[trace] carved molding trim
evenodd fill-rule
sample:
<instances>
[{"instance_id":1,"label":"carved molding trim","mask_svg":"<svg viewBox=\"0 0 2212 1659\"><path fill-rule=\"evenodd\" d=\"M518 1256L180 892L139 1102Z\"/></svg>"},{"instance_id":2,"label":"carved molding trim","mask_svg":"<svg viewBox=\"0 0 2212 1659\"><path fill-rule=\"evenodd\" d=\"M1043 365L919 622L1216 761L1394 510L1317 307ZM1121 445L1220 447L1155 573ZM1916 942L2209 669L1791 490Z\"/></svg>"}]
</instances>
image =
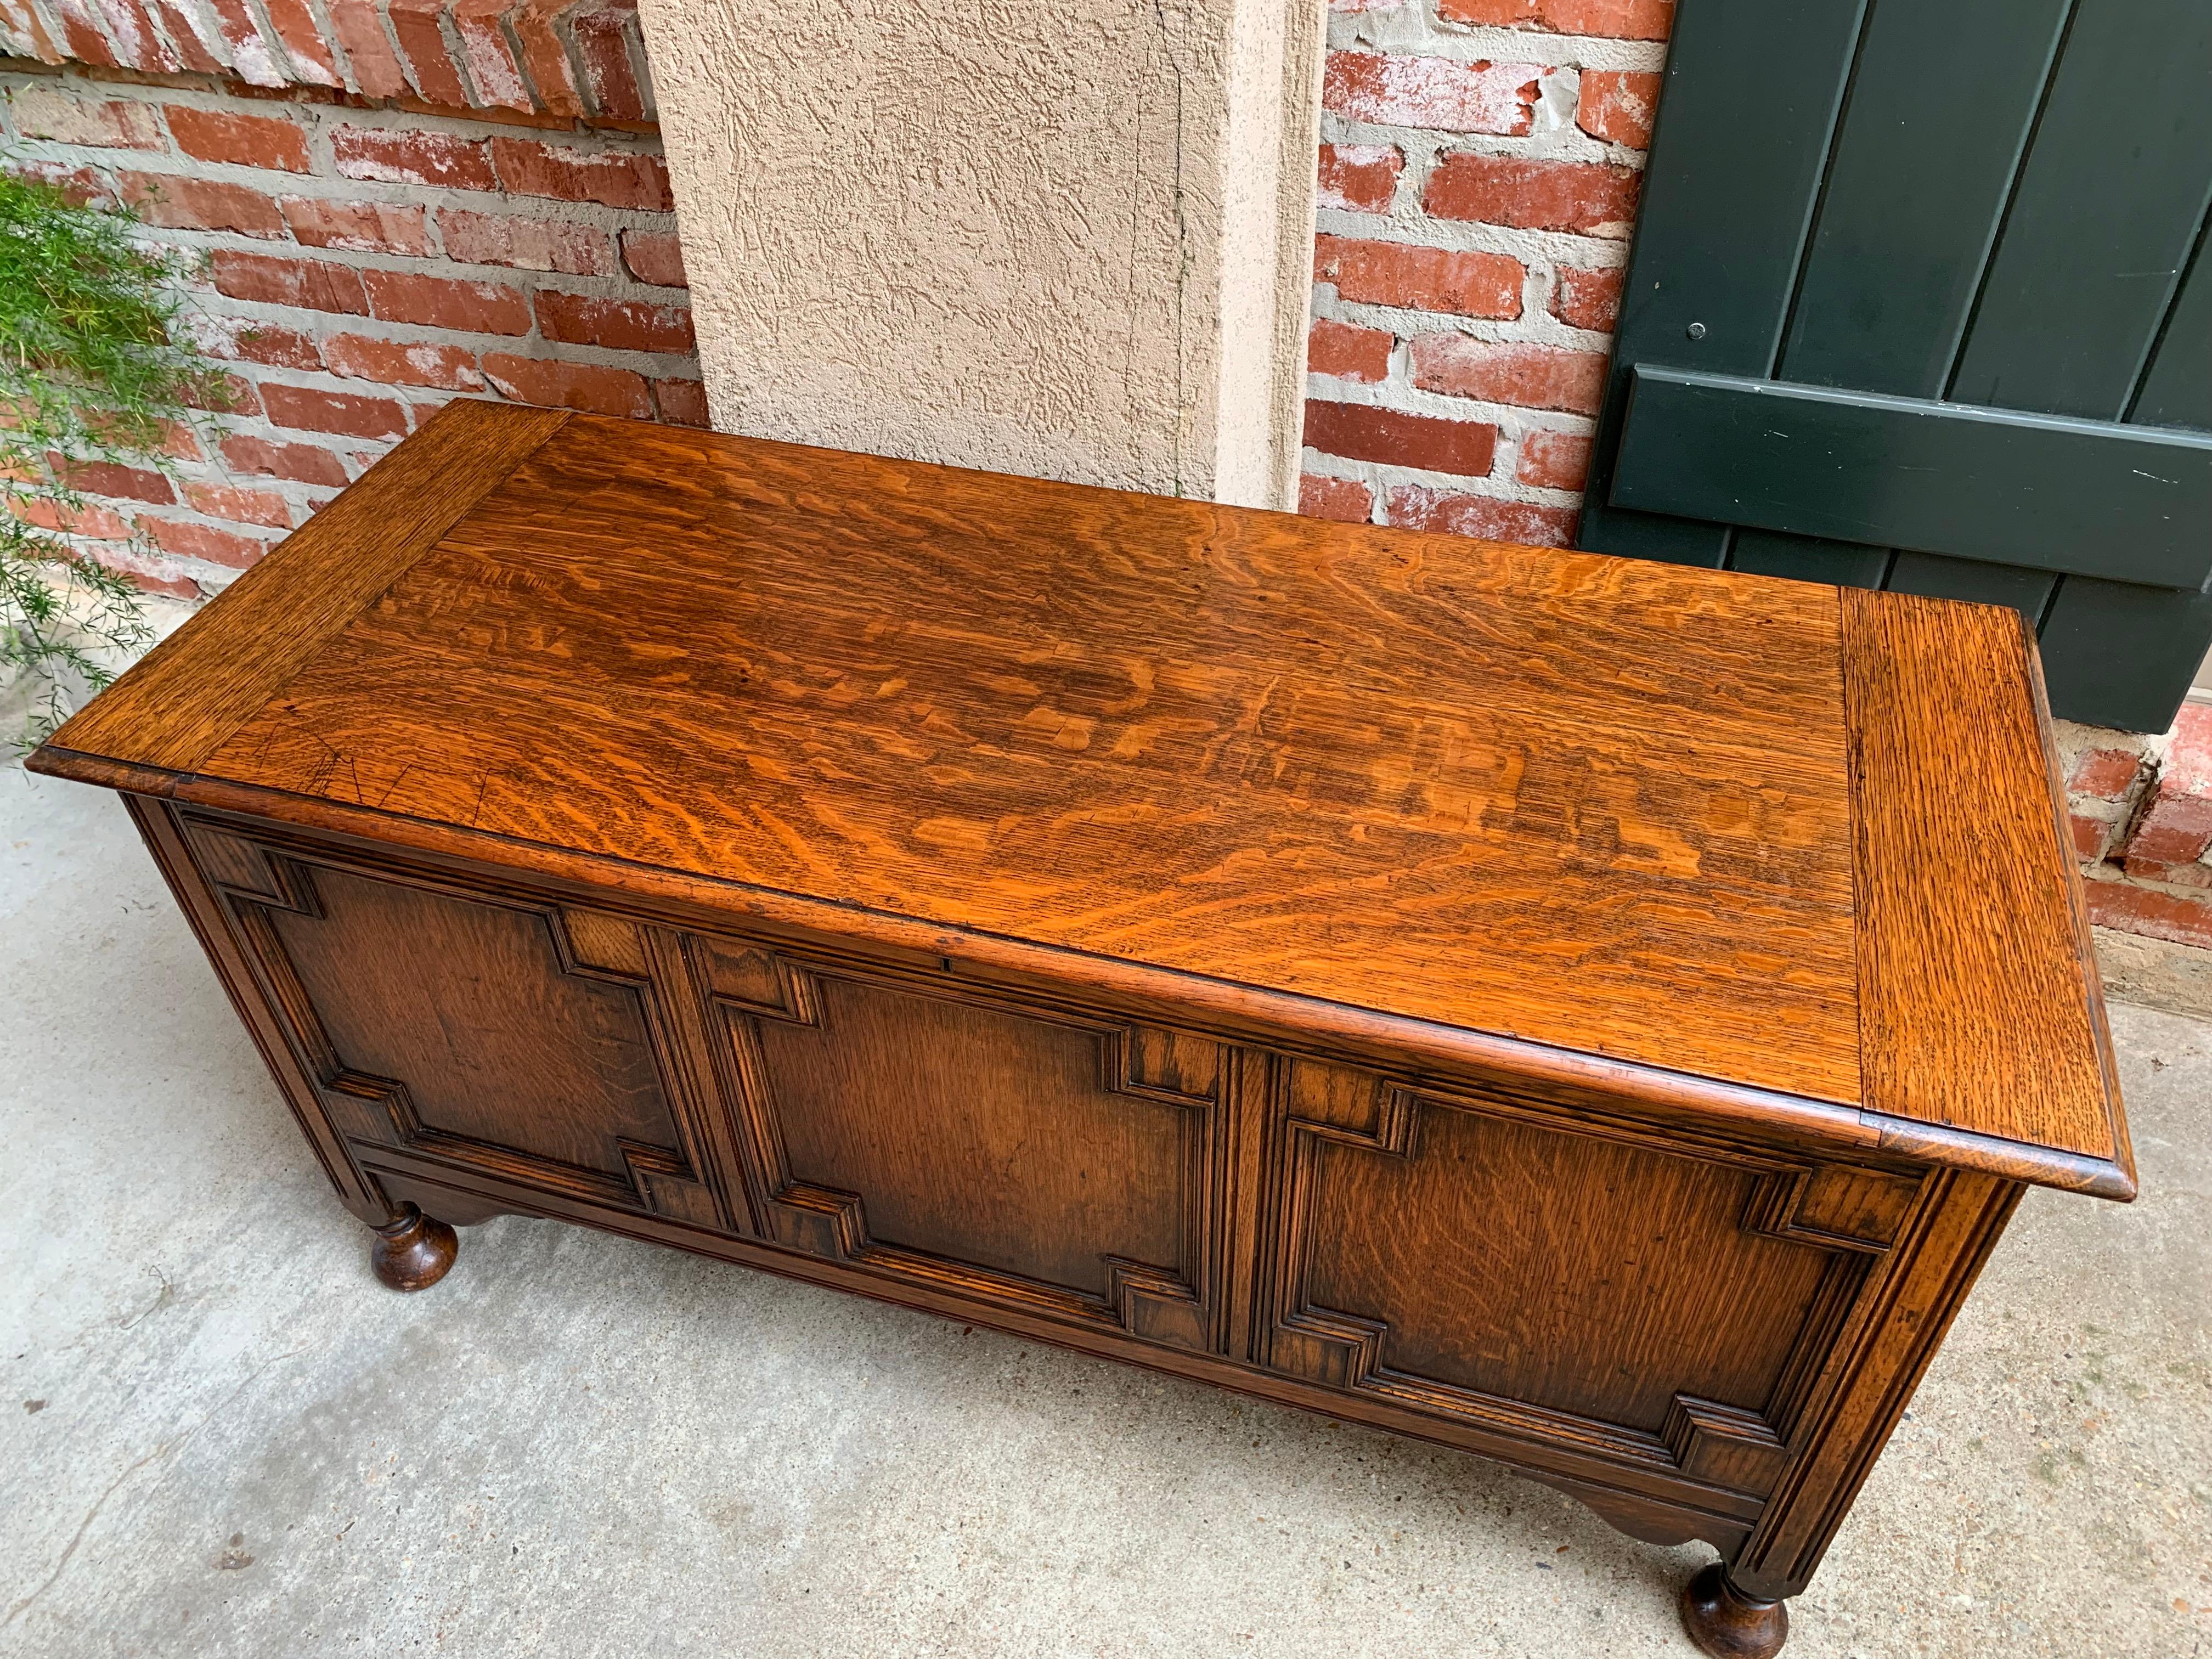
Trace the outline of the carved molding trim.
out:
<instances>
[{"instance_id":1,"label":"carved molding trim","mask_svg":"<svg viewBox=\"0 0 2212 1659\"><path fill-rule=\"evenodd\" d=\"M1683 1472L1696 1480L1762 1497L1771 1493L1787 1464L1787 1449L1771 1425L1759 1413L1679 1394L1674 1396L1660 1437Z\"/></svg>"},{"instance_id":2,"label":"carved molding trim","mask_svg":"<svg viewBox=\"0 0 2212 1659\"><path fill-rule=\"evenodd\" d=\"M1895 1243L1919 1188L1917 1180L1833 1164L1778 1169L1760 1176L1747 1203L1741 1223L1747 1231L1823 1250L1884 1254Z\"/></svg>"}]
</instances>

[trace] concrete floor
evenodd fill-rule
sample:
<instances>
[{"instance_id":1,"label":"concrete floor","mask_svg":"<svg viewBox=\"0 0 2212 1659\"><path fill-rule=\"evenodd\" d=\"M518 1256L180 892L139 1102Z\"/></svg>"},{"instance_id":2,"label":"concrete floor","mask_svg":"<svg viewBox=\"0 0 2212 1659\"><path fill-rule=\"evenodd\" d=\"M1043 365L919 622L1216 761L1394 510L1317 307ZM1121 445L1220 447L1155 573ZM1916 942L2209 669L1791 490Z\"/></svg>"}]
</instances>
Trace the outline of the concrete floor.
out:
<instances>
[{"instance_id":1,"label":"concrete floor","mask_svg":"<svg viewBox=\"0 0 2212 1659\"><path fill-rule=\"evenodd\" d=\"M467 1231L453 1276L416 1297L384 1291L368 1275L364 1231L334 1202L175 910L112 799L0 771L0 1653L49 1656L321 1654L890 1656L1686 1656L1671 1602L1703 1548L1662 1552L1616 1535L1570 1501L1462 1457L732 1267L548 1224L508 1219ZM2124 1006L2114 1011L2146 1196L2132 1208L2033 1192L1810 1592L1796 1604L1792 1656L2212 1654L2212 1026Z\"/></svg>"}]
</instances>

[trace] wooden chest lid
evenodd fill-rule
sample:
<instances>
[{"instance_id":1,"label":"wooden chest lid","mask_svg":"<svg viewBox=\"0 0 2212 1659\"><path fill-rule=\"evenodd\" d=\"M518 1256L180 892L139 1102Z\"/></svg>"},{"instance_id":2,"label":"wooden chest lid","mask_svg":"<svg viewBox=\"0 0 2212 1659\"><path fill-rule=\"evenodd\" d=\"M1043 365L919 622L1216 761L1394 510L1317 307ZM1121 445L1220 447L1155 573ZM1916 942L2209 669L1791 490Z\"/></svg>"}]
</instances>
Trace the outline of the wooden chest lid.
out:
<instances>
[{"instance_id":1,"label":"wooden chest lid","mask_svg":"<svg viewBox=\"0 0 2212 1659\"><path fill-rule=\"evenodd\" d=\"M2052 778L2033 643L2014 611L1362 526L465 401L444 411L70 723L33 760L37 770L653 890L679 888L784 922L1062 972L1311 1033L1388 1036L1414 1054L1616 1088L1654 1101L2119 1197L2134 1183L2086 923Z\"/></svg>"}]
</instances>

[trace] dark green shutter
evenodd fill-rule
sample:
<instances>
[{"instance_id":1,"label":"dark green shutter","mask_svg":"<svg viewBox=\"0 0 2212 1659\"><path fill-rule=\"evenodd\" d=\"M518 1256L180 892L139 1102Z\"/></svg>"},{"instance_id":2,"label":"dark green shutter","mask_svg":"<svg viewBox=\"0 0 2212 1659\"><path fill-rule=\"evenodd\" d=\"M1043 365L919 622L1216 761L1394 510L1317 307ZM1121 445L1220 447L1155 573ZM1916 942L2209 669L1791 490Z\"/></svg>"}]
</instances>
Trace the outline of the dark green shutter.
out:
<instances>
[{"instance_id":1,"label":"dark green shutter","mask_svg":"<svg viewBox=\"0 0 2212 1659\"><path fill-rule=\"evenodd\" d=\"M2212 639L2212 258L2203 251L2212 191L2212 0L1682 0L1669 57L1580 543L1611 553L2012 605L2039 624L2055 712L2095 724L2158 731L2168 725Z\"/></svg>"}]
</instances>

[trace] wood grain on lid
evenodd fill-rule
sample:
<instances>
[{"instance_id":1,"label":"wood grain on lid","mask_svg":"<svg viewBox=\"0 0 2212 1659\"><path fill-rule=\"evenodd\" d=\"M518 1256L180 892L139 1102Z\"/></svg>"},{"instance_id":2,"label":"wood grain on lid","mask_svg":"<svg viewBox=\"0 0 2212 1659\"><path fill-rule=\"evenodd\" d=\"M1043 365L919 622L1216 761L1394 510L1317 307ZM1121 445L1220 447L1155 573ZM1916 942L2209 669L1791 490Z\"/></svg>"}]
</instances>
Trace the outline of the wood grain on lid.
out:
<instances>
[{"instance_id":1,"label":"wood grain on lid","mask_svg":"<svg viewBox=\"0 0 2212 1659\"><path fill-rule=\"evenodd\" d=\"M53 746L182 771L194 770L324 642L459 520L476 500L569 418L564 411L506 410L477 400L451 403L236 582L224 595L220 622L181 629L57 732Z\"/></svg>"},{"instance_id":2,"label":"wood grain on lid","mask_svg":"<svg viewBox=\"0 0 2212 1659\"><path fill-rule=\"evenodd\" d=\"M1833 595L1704 572L1398 532L577 417L348 626L203 769L209 774L1018 939L1841 1101L1857 1098L1846 781Z\"/></svg>"},{"instance_id":3,"label":"wood grain on lid","mask_svg":"<svg viewBox=\"0 0 2212 1659\"><path fill-rule=\"evenodd\" d=\"M2051 788L2033 643L2017 611L1847 588L1842 591L1845 690L1852 739L1864 1105L1870 1112L2063 1150L2127 1166L2129 1161L2079 884Z\"/></svg>"}]
</instances>

